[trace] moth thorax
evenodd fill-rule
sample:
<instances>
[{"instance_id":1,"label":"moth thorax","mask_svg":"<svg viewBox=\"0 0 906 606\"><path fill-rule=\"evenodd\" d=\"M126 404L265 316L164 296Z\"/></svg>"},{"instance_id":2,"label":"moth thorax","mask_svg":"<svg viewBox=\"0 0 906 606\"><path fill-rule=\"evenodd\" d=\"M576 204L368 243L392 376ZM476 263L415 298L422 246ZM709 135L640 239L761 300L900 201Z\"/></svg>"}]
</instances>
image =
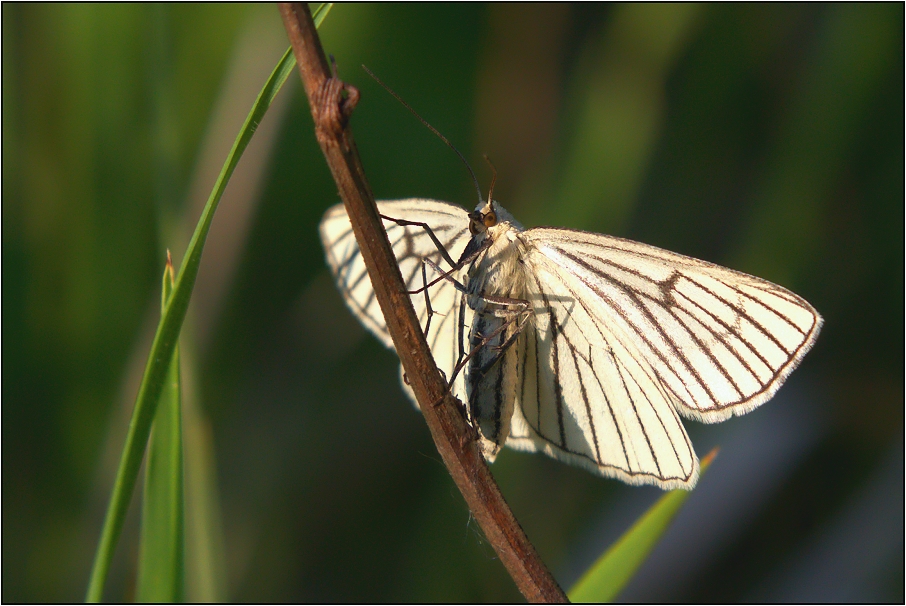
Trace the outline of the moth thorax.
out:
<instances>
[{"instance_id":1,"label":"moth thorax","mask_svg":"<svg viewBox=\"0 0 906 606\"><path fill-rule=\"evenodd\" d=\"M482 294L515 298L522 298L525 290L525 276L516 242L510 239L502 228L498 233L489 233L492 237L496 236L494 242L469 274L471 291L477 294Z\"/></svg>"}]
</instances>

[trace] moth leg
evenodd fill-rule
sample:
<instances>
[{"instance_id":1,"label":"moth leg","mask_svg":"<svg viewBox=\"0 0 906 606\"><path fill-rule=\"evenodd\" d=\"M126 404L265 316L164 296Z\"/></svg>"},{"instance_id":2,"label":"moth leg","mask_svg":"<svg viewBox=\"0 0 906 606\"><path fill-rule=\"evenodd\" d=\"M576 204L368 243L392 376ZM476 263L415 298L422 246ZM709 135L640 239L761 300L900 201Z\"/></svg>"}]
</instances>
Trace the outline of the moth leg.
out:
<instances>
[{"instance_id":1,"label":"moth leg","mask_svg":"<svg viewBox=\"0 0 906 606\"><path fill-rule=\"evenodd\" d=\"M427 321L424 330L426 337L429 333L431 321L436 312L432 309L428 289L444 279L450 280L462 292L464 286L452 277L454 273L475 259L478 255L489 247L491 242L487 242L472 254L458 262L454 262L447 249L437 237L433 230L427 223L398 219L381 214L381 218L403 227L409 226L422 228L431 239L443 259L450 265L451 269L445 272L427 256L422 259L422 270L423 286L413 291L406 291L410 296L424 292L427 314ZM429 264L440 275L429 283L426 274L425 264Z\"/></svg>"},{"instance_id":2,"label":"moth leg","mask_svg":"<svg viewBox=\"0 0 906 606\"><path fill-rule=\"evenodd\" d=\"M431 305L431 302L427 286L426 265L423 260L421 266L421 270L423 281L423 289L425 301L427 317L426 325L424 331L425 338L427 339L429 333L431 321L435 313Z\"/></svg>"},{"instance_id":3,"label":"moth leg","mask_svg":"<svg viewBox=\"0 0 906 606\"><path fill-rule=\"evenodd\" d=\"M436 235L433 230L427 223L398 219L381 214L381 218L402 227L412 226L422 228L431 239L440 255L453 268L448 272L444 272L427 257L422 259L422 269L423 287L407 292L410 296L424 292L427 317L424 333L426 337L429 333L431 321L436 312L431 305L428 289L445 277L462 267L462 263L457 264L452 258L446 248ZM426 262L431 264L436 271L442 276L428 283L425 266Z\"/></svg>"},{"instance_id":4,"label":"moth leg","mask_svg":"<svg viewBox=\"0 0 906 606\"><path fill-rule=\"evenodd\" d=\"M497 354L478 371L483 375L498 362L521 334L533 312L527 300L490 296L482 296L485 301L505 306L498 314L506 314L501 316L507 318L506 322L485 338L475 349L476 350L488 345L486 344L511 324L516 323L516 327L513 334L509 336L505 342L500 345L490 346ZM470 354L478 353L474 351Z\"/></svg>"},{"instance_id":5,"label":"moth leg","mask_svg":"<svg viewBox=\"0 0 906 606\"><path fill-rule=\"evenodd\" d=\"M379 215L382 219L390 221L402 227L410 226L417 227L424 229L433 242L444 259L451 267L456 266L456 264L445 247L436 236L431 228L427 223L410 221L401 219L397 219L384 215Z\"/></svg>"},{"instance_id":6,"label":"moth leg","mask_svg":"<svg viewBox=\"0 0 906 606\"><path fill-rule=\"evenodd\" d=\"M422 259L421 269L423 281L423 286L413 291L407 291L407 294L412 295L422 292L424 293L427 314L427 321L424 329L424 333L427 339L429 332L431 320L434 314L444 315L434 311L431 305L428 289L442 279L446 279L452 283L456 289L461 292L465 292L465 286L450 275L459 268L455 268L447 272L443 272L438 265L429 258L426 257ZM425 266L429 265L437 272L442 275L428 284Z\"/></svg>"},{"instance_id":7,"label":"moth leg","mask_svg":"<svg viewBox=\"0 0 906 606\"><path fill-rule=\"evenodd\" d=\"M425 256L422 261L431 265L433 269L439 273L440 275L422 288L414 291L407 291L407 294L415 294L434 285L442 280L450 280L461 292L465 287L453 277L453 274L472 262L481 254L487 250L493 242L491 239L487 240L473 252L466 256L452 266L451 269L445 272L435 263Z\"/></svg>"},{"instance_id":8,"label":"moth leg","mask_svg":"<svg viewBox=\"0 0 906 606\"><path fill-rule=\"evenodd\" d=\"M492 239L487 239L470 251L468 246L459 261L454 262L448 251L427 223L395 218L381 214L381 218L403 227L409 226L422 228L431 239L441 256L450 266L449 271L443 271L434 261L427 257L422 258L422 267L423 287L406 293L412 295L424 292L428 317L424 333L427 337L432 317L435 313L430 303L429 288L443 280L451 282L457 290L464 294L460 305L459 332L459 354L457 363L451 376L447 383L447 392L451 391L457 375L473 356L485 345L518 320L517 330L500 348L500 352L494 356L494 363L513 344L522 330L531 313L528 301L498 297L480 297L488 302L499 305L515 305L516 308L502 326L483 339L481 343L466 355L463 343L466 287L452 275L471 263L488 249L493 243ZM427 279L425 265L429 265L440 275L428 283ZM481 372L485 372L494 364L490 364Z\"/></svg>"},{"instance_id":9,"label":"moth leg","mask_svg":"<svg viewBox=\"0 0 906 606\"><path fill-rule=\"evenodd\" d=\"M502 344L498 346L490 346L497 352L495 356L486 363L479 371L483 377L503 356L510 347L515 343L516 339L520 336L532 314L531 310L527 309L514 311L514 318L517 322L516 328L512 335Z\"/></svg>"},{"instance_id":10,"label":"moth leg","mask_svg":"<svg viewBox=\"0 0 906 606\"><path fill-rule=\"evenodd\" d=\"M459 311L460 315L458 326L459 355L453 371L447 383L447 392L451 391L458 374L479 351L495 338L516 323L516 329L499 348L498 352L493 358L480 372L484 373L497 362L520 335L533 311L528 300L486 295L478 296L487 303L502 307L495 313L506 319L502 324L489 334L483 337L481 342L466 354L464 344L464 330L465 298L468 292L465 286L450 275L455 269L448 272L442 272L440 278L434 281L445 279L451 283L462 295ZM462 263L469 263L488 247L483 246L473 254L463 259ZM428 264L436 271L441 271L437 264L425 257L423 267Z\"/></svg>"},{"instance_id":11,"label":"moth leg","mask_svg":"<svg viewBox=\"0 0 906 606\"><path fill-rule=\"evenodd\" d=\"M480 298L488 303L501 306L495 315L506 318L503 323L487 335L482 335L481 341L466 354L462 342L462 332L460 336L460 356L452 374L450 382L450 388L458 373L467 365L470 360L494 339L515 324L515 329L505 342L498 346L494 346L498 351L479 371L484 374L499 361L520 335L533 312L529 301L522 299L484 295L480 295ZM460 331L464 330L464 323L460 323Z\"/></svg>"}]
</instances>

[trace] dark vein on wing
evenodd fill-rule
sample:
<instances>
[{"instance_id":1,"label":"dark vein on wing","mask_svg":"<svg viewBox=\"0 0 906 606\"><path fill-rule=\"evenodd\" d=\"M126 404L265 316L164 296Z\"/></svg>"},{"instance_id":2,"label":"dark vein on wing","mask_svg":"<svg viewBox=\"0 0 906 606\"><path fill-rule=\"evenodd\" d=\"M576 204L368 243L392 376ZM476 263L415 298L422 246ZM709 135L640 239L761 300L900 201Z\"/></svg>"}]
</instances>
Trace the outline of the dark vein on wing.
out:
<instances>
[{"instance_id":1,"label":"dark vein on wing","mask_svg":"<svg viewBox=\"0 0 906 606\"><path fill-rule=\"evenodd\" d=\"M614 366L618 369L621 365L607 337L601 327L598 320L582 298L564 281L558 277L560 283L580 305L597 331L603 342L608 346ZM625 440L615 413L612 408L603 386L596 372L593 374L597 380L618 434L620 438L623 451L627 464L627 471L631 473L629 469L629 458ZM650 382L656 386L664 387L662 380L649 372L648 368L639 365L639 367ZM661 392L666 404L672 408L669 399ZM641 425L641 420L635 408L635 405L630 396L630 401L635 411ZM652 400L646 395L650 405Z\"/></svg>"},{"instance_id":2,"label":"dark vein on wing","mask_svg":"<svg viewBox=\"0 0 906 606\"><path fill-rule=\"evenodd\" d=\"M685 294L679 291L675 291L674 296L680 296L686 301L690 303L701 311L722 327L725 331L735 337L740 343L744 347L758 358L773 375L773 369L771 365L754 347L745 337L732 326L728 324L710 310L691 299ZM737 347L734 344L728 348L738 360L748 371L757 382L761 385L762 381L746 359L737 351ZM712 334L717 334L712 331Z\"/></svg>"},{"instance_id":3,"label":"dark vein on wing","mask_svg":"<svg viewBox=\"0 0 906 606\"><path fill-rule=\"evenodd\" d=\"M661 351L647 336L610 297L594 284L576 273L577 278L600 298L608 303L610 307L619 315L649 349L671 372L678 381L682 383L693 402L695 402L695 398L692 394L690 386L683 377L678 374L673 365ZM647 317L657 332L671 347L679 360L686 368L694 379L698 379L699 384L708 395L714 403L718 402L707 385L703 384L700 376L694 371L686 358L680 354L676 345L669 336L665 334L662 328L649 311L640 301L636 295L623 284L608 278L609 281L624 293L636 304L636 308ZM596 275L600 275L593 266L571 253L557 248L559 253Z\"/></svg>"},{"instance_id":4,"label":"dark vein on wing","mask_svg":"<svg viewBox=\"0 0 906 606\"><path fill-rule=\"evenodd\" d=\"M575 346L569 337L565 333L561 333L562 337L566 343L570 351L573 361L580 388L581 395L583 400L591 431L597 460L599 466L602 462L600 454L594 421L587 392L585 386L583 378L583 374L579 366L579 357ZM592 375L597 379L597 375L592 365L590 359L587 362Z\"/></svg>"},{"instance_id":5,"label":"dark vein on wing","mask_svg":"<svg viewBox=\"0 0 906 606\"><path fill-rule=\"evenodd\" d=\"M648 297L654 304L663 308L669 314L687 331L689 336L694 340L699 350L704 351L706 355L719 370L736 391L742 399L745 395L731 374L715 355L711 348L705 345L700 339L695 332L673 309L682 309L677 306L672 306L662 305L657 301ZM720 341L719 335L713 331L685 310L683 310L689 317L700 325L713 336L716 340ZM715 404L720 405L720 403L715 399Z\"/></svg>"},{"instance_id":6,"label":"dark vein on wing","mask_svg":"<svg viewBox=\"0 0 906 606\"><path fill-rule=\"evenodd\" d=\"M494 422L494 433L493 440L496 446L500 446L501 424L501 418L503 399L502 387L503 385L505 360L501 360L496 366L497 377L495 383L494 393L495 403L494 414L493 418ZM504 356L508 355L504 352Z\"/></svg>"},{"instance_id":7,"label":"dark vein on wing","mask_svg":"<svg viewBox=\"0 0 906 606\"><path fill-rule=\"evenodd\" d=\"M677 449L677 445L671 437L663 418L651 399L631 371L627 368L627 372L639 390L645 397L657 417L663 431L671 445L677 460L683 468L682 460ZM663 390L665 386L660 378L652 375L645 366L639 364L638 368L644 376L659 392L664 402L668 407L678 426L682 429L682 425L679 420L669 398ZM608 346L612 353L613 349L600 326L596 317L586 305L581 297L564 281L560 279L561 285L572 295L573 299L579 303L598 332L601 338ZM622 366L611 352L614 365L619 373L628 397L647 441L660 474L660 466L652 445L638 411L625 383L621 370ZM623 450L628 464L628 454L626 450L626 446L612 410L610 410L614 423L623 445ZM596 372L592 372L598 382L609 409L610 405ZM681 429L681 432L684 436L688 450L687 454L691 453L691 445L685 431Z\"/></svg>"},{"instance_id":8,"label":"dark vein on wing","mask_svg":"<svg viewBox=\"0 0 906 606\"><path fill-rule=\"evenodd\" d=\"M540 381L540 366L539 343L539 332L536 327L534 331L535 374L535 383L537 407L537 431L540 436L541 430L541 399L542 397ZM552 312L548 306L547 311L549 315Z\"/></svg>"},{"instance_id":9,"label":"dark vein on wing","mask_svg":"<svg viewBox=\"0 0 906 606\"><path fill-rule=\"evenodd\" d=\"M551 336L552 358L553 366L552 370L554 377L554 382L553 386L559 427L560 439L560 445L564 450L568 450L566 446L566 440L563 421L563 402L562 387L560 383L559 360L559 356L557 344L558 322L555 314L545 293L540 287L540 282L538 285L538 291L549 313L549 320ZM533 276L536 282L538 282L537 276ZM540 407L539 409L539 420L540 418Z\"/></svg>"},{"instance_id":10,"label":"dark vein on wing","mask_svg":"<svg viewBox=\"0 0 906 606\"><path fill-rule=\"evenodd\" d=\"M528 363L528 355L529 347L527 338L523 338L524 346L522 349L522 354L521 365L517 366L517 376L519 376L520 384L520 406L524 412L526 400L526 392L525 392L527 372L526 371Z\"/></svg>"},{"instance_id":11,"label":"dark vein on wing","mask_svg":"<svg viewBox=\"0 0 906 606\"><path fill-rule=\"evenodd\" d=\"M618 364L615 367L619 376L625 393L631 405L649 450L656 465L659 478L663 479L659 463L652 444L637 408L635 401L630 392L622 371L622 365ZM639 389L644 395L644 390ZM640 385L636 382L637 387ZM636 461L640 464L642 462Z\"/></svg>"},{"instance_id":12,"label":"dark vein on wing","mask_svg":"<svg viewBox=\"0 0 906 606\"><path fill-rule=\"evenodd\" d=\"M745 310L735 303L718 295L713 291L698 281L691 277L687 276L686 279L696 286L722 302L732 309L741 317L747 320L758 330L778 347L782 351L789 355L790 353L785 346L778 341L776 337L761 324L749 315ZM746 296L745 294L734 288L727 286L739 294ZM774 369L771 364L769 368ZM748 298L755 300L751 297Z\"/></svg>"},{"instance_id":13,"label":"dark vein on wing","mask_svg":"<svg viewBox=\"0 0 906 606\"><path fill-rule=\"evenodd\" d=\"M794 329L803 337L807 336L807 332L804 331L794 322L787 316L779 311L769 306L764 302L750 294L732 285L726 285L742 296L745 297L769 312L775 315ZM783 347L784 351L790 352Z\"/></svg>"}]
</instances>

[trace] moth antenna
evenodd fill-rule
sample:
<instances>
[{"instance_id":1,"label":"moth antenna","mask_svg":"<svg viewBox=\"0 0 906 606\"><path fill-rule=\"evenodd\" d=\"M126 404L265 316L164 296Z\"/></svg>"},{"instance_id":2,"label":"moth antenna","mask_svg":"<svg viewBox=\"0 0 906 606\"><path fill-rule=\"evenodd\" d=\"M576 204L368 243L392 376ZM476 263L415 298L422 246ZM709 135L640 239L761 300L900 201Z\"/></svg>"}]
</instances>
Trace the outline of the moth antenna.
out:
<instances>
[{"instance_id":1,"label":"moth antenna","mask_svg":"<svg viewBox=\"0 0 906 606\"><path fill-rule=\"evenodd\" d=\"M492 205L492 195L494 187L496 182L497 176L497 172L496 168L493 164L486 153L483 156L485 160L490 167L492 171L492 178L491 183L489 188L488 199L488 205Z\"/></svg>"},{"instance_id":2,"label":"moth antenna","mask_svg":"<svg viewBox=\"0 0 906 606\"><path fill-rule=\"evenodd\" d=\"M477 192L479 203L483 202L480 186L475 174L471 167L465 158L453 144L442 134L423 118L391 88L383 82L370 70L364 65L362 65L363 70L415 116L418 120L438 137L457 154L466 167L472 179Z\"/></svg>"}]
</instances>

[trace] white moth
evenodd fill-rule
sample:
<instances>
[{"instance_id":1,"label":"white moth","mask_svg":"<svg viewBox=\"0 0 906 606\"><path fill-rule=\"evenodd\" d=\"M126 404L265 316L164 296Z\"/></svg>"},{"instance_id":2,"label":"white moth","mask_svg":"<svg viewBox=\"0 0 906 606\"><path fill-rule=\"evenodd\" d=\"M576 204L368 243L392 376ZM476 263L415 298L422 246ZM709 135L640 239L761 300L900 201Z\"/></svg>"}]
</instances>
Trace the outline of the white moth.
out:
<instances>
[{"instance_id":1,"label":"white moth","mask_svg":"<svg viewBox=\"0 0 906 606\"><path fill-rule=\"evenodd\" d=\"M679 416L712 424L750 411L771 398L816 340L823 319L808 302L784 288L749 275L633 241L574 230L542 227L526 230L495 201L479 205L473 214L446 202L419 199L378 202L392 247L410 292L429 284L428 292L410 295L438 366L452 382L452 393L464 402L487 459L491 462L504 444L518 450L535 451L629 483L691 489L698 479L699 463ZM343 205L336 205L326 213L319 227L329 266L349 307L368 329L391 348L392 344ZM428 226L448 253L443 255L424 226ZM432 284L453 263L462 267Z\"/></svg>"}]
</instances>

